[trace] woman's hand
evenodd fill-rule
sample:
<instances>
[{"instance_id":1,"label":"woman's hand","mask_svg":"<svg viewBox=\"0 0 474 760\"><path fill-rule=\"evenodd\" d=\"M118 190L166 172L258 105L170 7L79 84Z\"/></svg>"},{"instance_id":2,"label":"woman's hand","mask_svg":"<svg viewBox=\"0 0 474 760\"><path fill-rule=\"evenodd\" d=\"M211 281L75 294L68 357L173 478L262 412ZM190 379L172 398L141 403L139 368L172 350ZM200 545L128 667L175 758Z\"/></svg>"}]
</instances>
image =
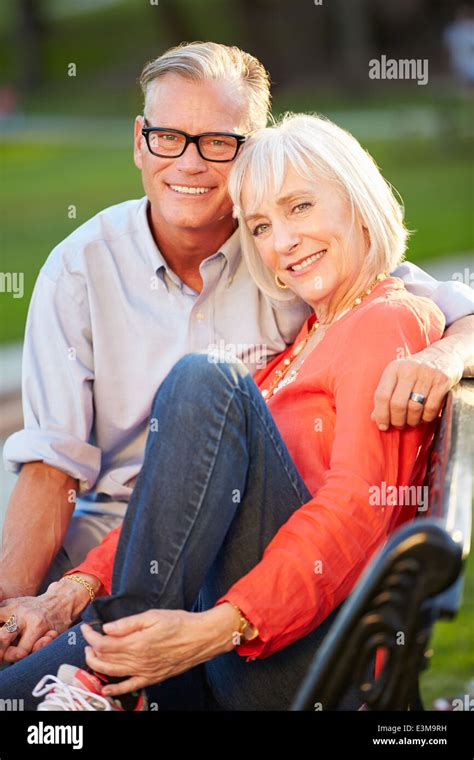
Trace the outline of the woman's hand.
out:
<instances>
[{"instance_id":1,"label":"woman's hand","mask_svg":"<svg viewBox=\"0 0 474 760\"><path fill-rule=\"evenodd\" d=\"M21 597L8 599L0 604L0 623L5 622L14 614L18 628L16 632L10 634L0 627L0 661L14 662L39 649L49 643L61 633L69 628L74 621L88 604L90 600L89 592L82 585L62 580L51 584L45 594L35 597ZM99 581L91 576L82 576L87 580L98 589L101 585Z\"/></svg>"},{"instance_id":2,"label":"woman's hand","mask_svg":"<svg viewBox=\"0 0 474 760\"><path fill-rule=\"evenodd\" d=\"M87 665L97 672L112 676L127 677L124 681L104 687L103 694L110 696L118 696L173 677L197 665L234 648L235 634L239 629L240 617L233 606L225 602L209 610L201 613L178 610L154 609L103 625L104 634L100 634L85 624L80 628L90 647L85 647Z\"/></svg>"}]
</instances>

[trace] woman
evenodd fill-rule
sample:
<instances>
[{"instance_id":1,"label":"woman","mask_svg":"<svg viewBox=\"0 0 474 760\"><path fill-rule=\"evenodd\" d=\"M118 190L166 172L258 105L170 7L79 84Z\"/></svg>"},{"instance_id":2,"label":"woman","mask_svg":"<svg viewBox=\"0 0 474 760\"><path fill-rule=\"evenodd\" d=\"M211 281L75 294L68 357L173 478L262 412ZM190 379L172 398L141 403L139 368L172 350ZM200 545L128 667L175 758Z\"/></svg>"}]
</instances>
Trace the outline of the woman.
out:
<instances>
[{"instance_id":1,"label":"woman","mask_svg":"<svg viewBox=\"0 0 474 760\"><path fill-rule=\"evenodd\" d=\"M272 710L288 708L321 641L370 558L397 526L414 516L418 504L386 504L373 493L422 484L435 423L381 432L371 419L372 401L382 371L389 361L414 353L442 337L444 318L433 302L407 294L402 281L386 275L402 259L407 238L401 209L373 161L354 138L324 118L296 115L251 137L237 160L230 177L230 191L241 227L243 251L256 282L273 299L303 298L314 310L294 344L252 379L242 364L211 355L190 354L177 363L155 395L145 455L148 463L138 478L120 535L113 533L68 578L52 585L42 598L13 601L3 612L19 620L36 606L42 623L29 633L39 650L0 675L0 696L25 698L27 708L36 705L30 691L44 698L40 709L119 709L113 698L121 697L121 707L140 709L144 702L132 692L157 683L152 694L160 709L183 708ZM76 626L45 646L86 608L83 618L93 625ZM362 700L352 692L342 707L356 710ZM410 404L420 403L428 389L415 387ZM52 677L64 662L73 666Z\"/></svg>"}]
</instances>

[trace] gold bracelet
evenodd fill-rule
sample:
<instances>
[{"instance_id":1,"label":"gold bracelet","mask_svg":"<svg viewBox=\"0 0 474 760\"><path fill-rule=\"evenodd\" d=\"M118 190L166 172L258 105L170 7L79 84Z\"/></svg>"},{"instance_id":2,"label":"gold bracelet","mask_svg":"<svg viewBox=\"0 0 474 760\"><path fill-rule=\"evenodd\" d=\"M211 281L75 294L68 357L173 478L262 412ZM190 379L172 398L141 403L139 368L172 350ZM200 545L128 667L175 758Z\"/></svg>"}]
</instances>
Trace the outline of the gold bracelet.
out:
<instances>
[{"instance_id":1,"label":"gold bracelet","mask_svg":"<svg viewBox=\"0 0 474 760\"><path fill-rule=\"evenodd\" d=\"M240 609L234 603L228 602L230 604L236 609L239 614L240 618L240 628L238 632L240 639L243 639L245 641L250 641L257 637L259 633L258 629L245 617ZM253 634L247 638L245 636L246 631L249 626L253 626L254 630Z\"/></svg>"},{"instance_id":2,"label":"gold bracelet","mask_svg":"<svg viewBox=\"0 0 474 760\"><path fill-rule=\"evenodd\" d=\"M93 602L95 598L95 593L90 583L77 575L73 574L71 575L63 576L62 580L70 581L75 582L80 584L86 588L88 592L90 597L90 601Z\"/></svg>"}]
</instances>

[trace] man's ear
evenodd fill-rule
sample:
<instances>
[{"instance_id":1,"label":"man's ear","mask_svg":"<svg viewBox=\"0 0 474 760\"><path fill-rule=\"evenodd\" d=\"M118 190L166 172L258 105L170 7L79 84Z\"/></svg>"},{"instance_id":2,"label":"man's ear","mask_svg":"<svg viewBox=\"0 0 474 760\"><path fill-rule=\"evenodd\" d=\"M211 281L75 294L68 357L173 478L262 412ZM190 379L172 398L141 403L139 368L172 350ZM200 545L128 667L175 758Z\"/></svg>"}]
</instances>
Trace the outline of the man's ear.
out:
<instances>
[{"instance_id":1,"label":"man's ear","mask_svg":"<svg viewBox=\"0 0 474 760\"><path fill-rule=\"evenodd\" d=\"M139 170L142 170L142 142L144 139L141 131L143 124L143 116L139 115L135 118L134 131L134 162L136 166Z\"/></svg>"}]
</instances>

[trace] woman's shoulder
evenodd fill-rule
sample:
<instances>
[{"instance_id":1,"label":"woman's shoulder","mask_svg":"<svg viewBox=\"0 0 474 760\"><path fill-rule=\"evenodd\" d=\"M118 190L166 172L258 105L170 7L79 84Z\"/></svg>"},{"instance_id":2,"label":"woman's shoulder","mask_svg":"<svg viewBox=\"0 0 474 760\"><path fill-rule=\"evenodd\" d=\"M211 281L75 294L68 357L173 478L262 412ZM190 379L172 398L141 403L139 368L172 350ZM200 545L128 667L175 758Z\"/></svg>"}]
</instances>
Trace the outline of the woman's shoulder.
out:
<instances>
[{"instance_id":1,"label":"woman's shoulder","mask_svg":"<svg viewBox=\"0 0 474 760\"><path fill-rule=\"evenodd\" d=\"M388 277L374 290L365 304L363 303L359 314L361 321L373 321L377 319L400 321L408 326L417 324L443 331L445 326L445 319L441 310L431 299L415 295L407 290L403 281L396 277Z\"/></svg>"},{"instance_id":2,"label":"woman's shoulder","mask_svg":"<svg viewBox=\"0 0 474 760\"><path fill-rule=\"evenodd\" d=\"M344 323L340 325L348 341L378 343L404 339L413 345L413 350L420 350L427 345L441 338L445 327L445 318L438 306L428 298L416 296L409 292L400 278L388 277L380 283L353 313L349 313Z\"/></svg>"}]
</instances>

